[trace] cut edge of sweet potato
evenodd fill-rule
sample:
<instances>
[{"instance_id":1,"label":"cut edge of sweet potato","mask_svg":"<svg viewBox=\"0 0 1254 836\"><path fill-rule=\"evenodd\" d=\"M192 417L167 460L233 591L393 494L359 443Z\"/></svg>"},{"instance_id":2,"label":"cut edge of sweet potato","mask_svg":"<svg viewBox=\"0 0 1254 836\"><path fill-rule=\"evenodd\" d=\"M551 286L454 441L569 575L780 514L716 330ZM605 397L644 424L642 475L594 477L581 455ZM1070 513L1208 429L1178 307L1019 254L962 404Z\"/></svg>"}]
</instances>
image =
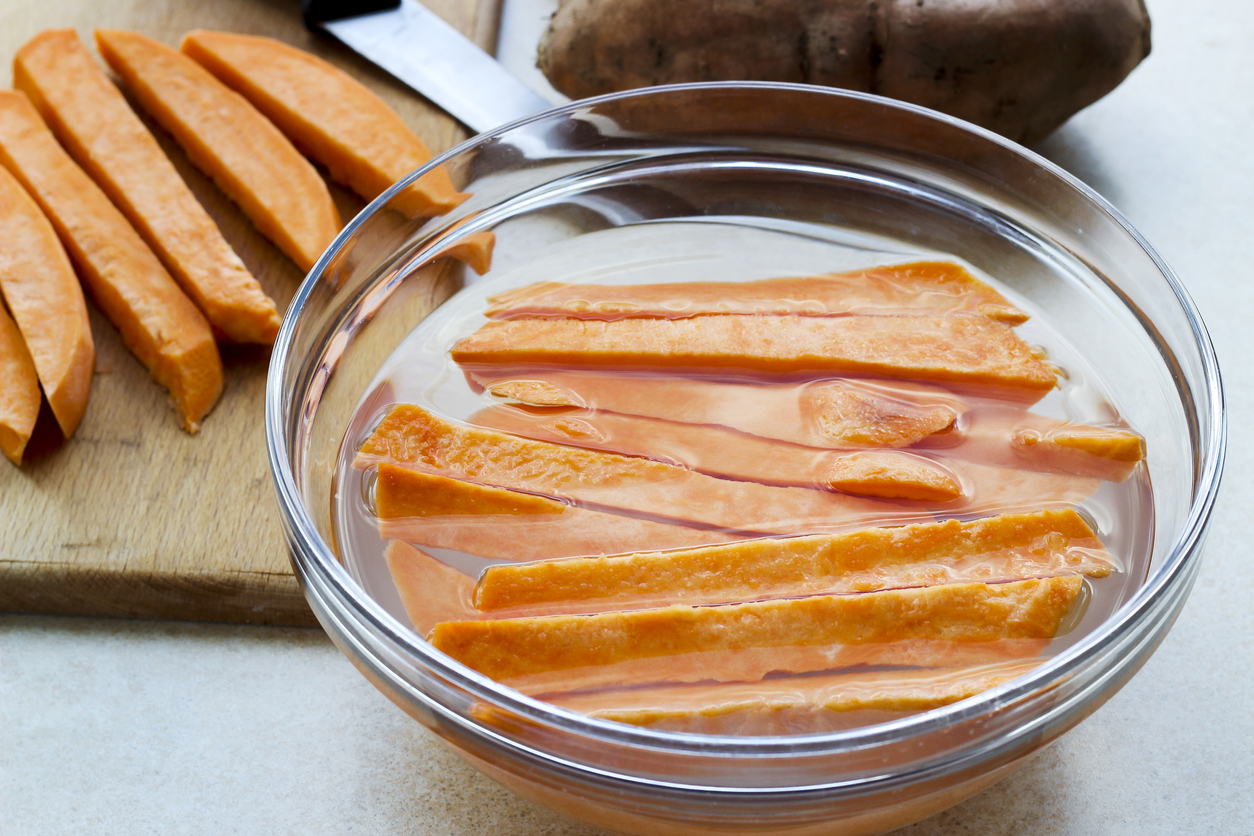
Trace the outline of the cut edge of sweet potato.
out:
<instances>
[{"instance_id":1,"label":"cut edge of sweet potato","mask_svg":"<svg viewBox=\"0 0 1254 836\"><path fill-rule=\"evenodd\" d=\"M981 388L991 387L1017 400L1037 401L1057 385L1056 370L1005 325L977 316L854 316L827 318L729 315L676 320L653 319L595 320L559 319L492 320L453 346L452 359L474 373L480 368L499 364L738 370L759 373L827 372L875 375Z\"/></svg>"}]
</instances>

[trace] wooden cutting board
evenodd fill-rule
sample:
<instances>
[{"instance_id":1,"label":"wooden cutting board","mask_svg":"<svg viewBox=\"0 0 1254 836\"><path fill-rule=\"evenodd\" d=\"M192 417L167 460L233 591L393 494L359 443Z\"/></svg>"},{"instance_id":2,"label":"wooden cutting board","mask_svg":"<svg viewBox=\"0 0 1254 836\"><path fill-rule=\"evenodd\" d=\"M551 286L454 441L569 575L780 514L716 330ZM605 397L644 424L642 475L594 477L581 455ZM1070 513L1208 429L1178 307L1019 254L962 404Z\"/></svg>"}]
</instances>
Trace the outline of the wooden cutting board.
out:
<instances>
[{"instance_id":1,"label":"wooden cutting board","mask_svg":"<svg viewBox=\"0 0 1254 836\"><path fill-rule=\"evenodd\" d=\"M292 572L267 463L262 409L269 349L224 347L225 390L196 437L181 431L166 393L122 344L117 332L89 302L97 365L86 415L76 434L63 444L46 407L31 443L32 460L19 469L0 458L0 611L288 624L315 624ZM337 43L305 31L297 0L119 0L103 3L80 0L35 0L0 4L0 82L11 87L11 56L32 36L46 28L73 28L93 51L93 28L131 29L175 46L188 30L202 28L271 36L318 54L362 81L391 105L436 153L466 139L467 131L422 98ZM257 233L234 205L190 164L168 135L149 125L239 255L282 310L294 294L302 277L297 267ZM487 50L495 44L500 0L425 0L427 5ZM346 222L362 208L364 201L332 184L332 193Z\"/></svg>"}]
</instances>

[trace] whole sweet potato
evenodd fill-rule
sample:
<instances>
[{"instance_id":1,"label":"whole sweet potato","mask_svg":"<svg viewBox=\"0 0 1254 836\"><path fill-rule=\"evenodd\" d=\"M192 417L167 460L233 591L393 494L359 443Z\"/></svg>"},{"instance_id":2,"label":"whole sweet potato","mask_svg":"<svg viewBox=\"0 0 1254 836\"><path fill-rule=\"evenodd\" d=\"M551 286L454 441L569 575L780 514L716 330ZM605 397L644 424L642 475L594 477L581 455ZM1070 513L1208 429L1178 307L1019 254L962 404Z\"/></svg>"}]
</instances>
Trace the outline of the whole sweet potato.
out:
<instances>
[{"instance_id":1,"label":"whole sweet potato","mask_svg":"<svg viewBox=\"0 0 1254 836\"><path fill-rule=\"evenodd\" d=\"M658 84L719 80L762 80L819 84L884 95L949 113L1028 144L1041 138L1119 84L1150 51L1150 22L1143 0L713 0L678 2L663 0L562 0L540 45L539 65L556 89L575 98Z\"/></svg>"}]
</instances>

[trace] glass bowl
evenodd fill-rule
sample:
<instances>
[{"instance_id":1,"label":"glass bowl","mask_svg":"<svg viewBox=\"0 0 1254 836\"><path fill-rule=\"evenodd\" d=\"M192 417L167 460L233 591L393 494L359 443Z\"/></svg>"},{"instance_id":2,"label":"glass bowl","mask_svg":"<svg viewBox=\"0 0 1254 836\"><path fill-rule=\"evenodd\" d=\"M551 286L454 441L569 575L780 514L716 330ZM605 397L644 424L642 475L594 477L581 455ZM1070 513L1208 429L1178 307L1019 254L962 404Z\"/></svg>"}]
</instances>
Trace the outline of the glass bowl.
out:
<instances>
[{"instance_id":1,"label":"glass bowl","mask_svg":"<svg viewBox=\"0 0 1254 836\"><path fill-rule=\"evenodd\" d=\"M1000 137L943 115L877 97L803 86L747 83L662 87L573 103L479 136L441 156L376 200L346 227L316 265L292 302L274 349L266 397L267 446L294 567L316 616L343 652L381 691L471 763L504 785L567 816L616 832L648 834L740 833L858 834L884 831L933 814L990 785L1097 708L1140 668L1170 628L1193 583L1222 468L1225 431L1221 384L1212 347L1191 299L1156 253L1107 202L1056 166ZM806 238L841 251L947 252L995 277L1073 350L1069 362L1102 380L1117 411L1146 438L1153 511L1104 521L1128 529L1149 558L1147 578L1109 617L1032 672L973 698L894 721L832 733L768 737L715 736L667 732L596 720L520 695L435 651L339 560L334 520L336 473L347 429L386 361L417 325L476 277L460 262L444 257L459 240L490 230L497 241L489 278L537 268L596 276L651 261L694 266L729 258L796 260ZM441 165L469 197L449 215L427 220L408 219L397 191Z\"/></svg>"}]
</instances>

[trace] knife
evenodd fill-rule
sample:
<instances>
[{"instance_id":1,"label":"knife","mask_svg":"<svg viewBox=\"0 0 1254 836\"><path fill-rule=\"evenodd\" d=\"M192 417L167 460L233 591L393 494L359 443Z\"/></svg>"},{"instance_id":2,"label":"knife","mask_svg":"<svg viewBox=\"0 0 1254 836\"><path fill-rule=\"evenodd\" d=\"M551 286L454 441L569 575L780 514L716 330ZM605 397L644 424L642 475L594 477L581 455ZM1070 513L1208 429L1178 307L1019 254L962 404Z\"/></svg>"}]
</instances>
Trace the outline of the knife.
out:
<instances>
[{"instance_id":1,"label":"knife","mask_svg":"<svg viewBox=\"0 0 1254 836\"><path fill-rule=\"evenodd\" d=\"M554 106L458 31L415 0L301 0L306 26L329 34L405 83L479 134Z\"/></svg>"}]
</instances>

